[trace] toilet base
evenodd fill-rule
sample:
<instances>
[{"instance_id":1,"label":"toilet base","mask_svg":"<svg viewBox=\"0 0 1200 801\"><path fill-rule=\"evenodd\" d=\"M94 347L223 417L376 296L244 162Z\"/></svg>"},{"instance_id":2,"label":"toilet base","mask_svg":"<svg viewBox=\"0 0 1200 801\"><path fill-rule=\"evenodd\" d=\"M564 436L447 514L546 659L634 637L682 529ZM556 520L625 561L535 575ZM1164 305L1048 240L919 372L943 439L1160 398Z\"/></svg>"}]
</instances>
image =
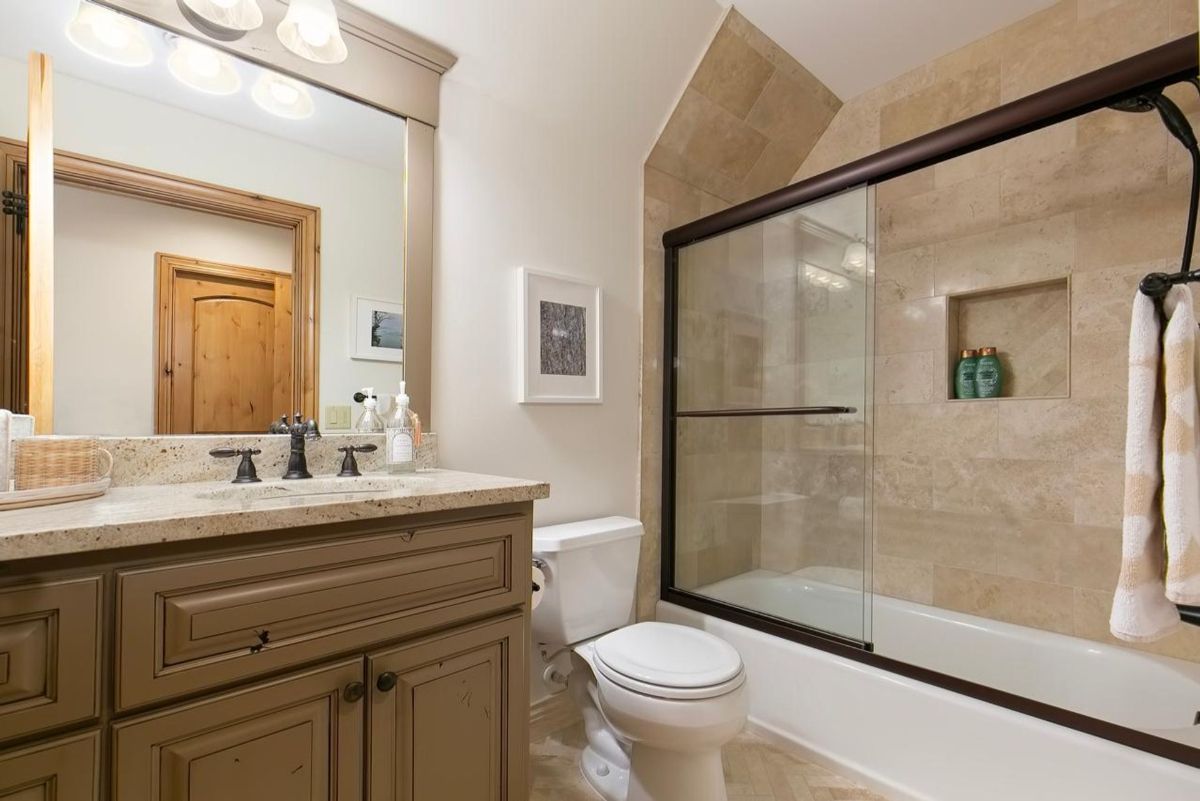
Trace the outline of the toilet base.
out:
<instances>
[{"instance_id":1,"label":"toilet base","mask_svg":"<svg viewBox=\"0 0 1200 801\"><path fill-rule=\"evenodd\" d=\"M727 796L720 750L680 752L655 748L636 742L632 744L631 767L629 772L627 801L727 801Z\"/></svg>"},{"instance_id":2,"label":"toilet base","mask_svg":"<svg viewBox=\"0 0 1200 801\"><path fill-rule=\"evenodd\" d=\"M583 749L580 758L580 770L587 784L606 801L626 801L629 778L629 770L608 761L589 745Z\"/></svg>"}]
</instances>

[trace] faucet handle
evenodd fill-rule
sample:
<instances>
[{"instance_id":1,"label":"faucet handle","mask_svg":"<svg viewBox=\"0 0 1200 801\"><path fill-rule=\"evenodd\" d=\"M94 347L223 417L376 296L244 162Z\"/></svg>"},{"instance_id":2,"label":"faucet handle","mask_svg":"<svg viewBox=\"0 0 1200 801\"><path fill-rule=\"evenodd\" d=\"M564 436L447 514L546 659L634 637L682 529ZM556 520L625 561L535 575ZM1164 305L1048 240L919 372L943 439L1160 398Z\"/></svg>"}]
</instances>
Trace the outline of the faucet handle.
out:
<instances>
[{"instance_id":1,"label":"faucet handle","mask_svg":"<svg viewBox=\"0 0 1200 801\"><path fill-rule=\"evenodd\" d=\"M238 467L236 476L231 483L237 484L261 482L261 479L257 476L256 467L253 462L253 456L261 454L261 450L254 448L237 449L230 447L209 450L209 455L218 458L229 458L241 455L241 461Z\"/></svg>"},{"instance_id":2,"label":"faucet handle","mask_svg":"<svg viewBox=\"0 0 1200 801\"><path fill-rule=\"evenodd\" d=\"M345 453L340 472L338 474L339 477L356 477L361 476L355 455L357 453L370 453L377 450L378 446L374 444L358 445L351 445L339 447L337 451Z\"/></svg>"}]
</instances>

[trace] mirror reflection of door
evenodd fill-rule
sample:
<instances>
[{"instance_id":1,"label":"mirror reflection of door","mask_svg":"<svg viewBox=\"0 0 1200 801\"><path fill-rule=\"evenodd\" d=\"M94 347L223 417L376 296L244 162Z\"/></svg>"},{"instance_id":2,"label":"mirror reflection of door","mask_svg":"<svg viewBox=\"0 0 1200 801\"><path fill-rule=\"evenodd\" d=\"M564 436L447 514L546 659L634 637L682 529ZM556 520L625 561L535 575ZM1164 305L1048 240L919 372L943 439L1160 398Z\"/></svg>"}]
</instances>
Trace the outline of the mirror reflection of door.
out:
<instances>
[{"instance_id":1,"label":"mirror reflection of door","mask_svg":"<svg viewBox=\"0 0 1200 801\"><path fill-rule=\"evenodd\" d=\"M27 174L25 148L12 146L0 140L0 190L4 192L3 217L0 221L0 407L22 413L28 411L27 364L24 334L28 309L26 294L27 268Z\"/></svg>"},{"instance_id":2,"label":"mirror reflection of door","mask_svg":"<svg viewBox=\"0 0 1200 801\"><path fill-rule=\"evenodd\" d=\"M292 400L292 278L269 270L219 264L159 253L157 260L157 291L159 364L156 433L164 434L261 433Z\"/></svg>"}]
</instances>

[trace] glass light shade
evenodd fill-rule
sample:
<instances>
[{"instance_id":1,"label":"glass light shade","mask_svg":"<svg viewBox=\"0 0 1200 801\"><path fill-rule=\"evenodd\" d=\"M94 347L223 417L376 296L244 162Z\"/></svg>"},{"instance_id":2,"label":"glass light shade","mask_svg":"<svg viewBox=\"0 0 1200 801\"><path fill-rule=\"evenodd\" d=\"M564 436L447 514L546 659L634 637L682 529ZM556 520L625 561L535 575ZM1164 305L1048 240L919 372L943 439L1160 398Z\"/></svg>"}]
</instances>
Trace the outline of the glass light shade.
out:
<instances>
[{"instance_id":1,"label":"glass light shade","mask_svg":"<svg viewBox=\"0 0 1200 801\"><path fill-rule=\"evenodd\" d=\"M180 0L185 6L208 23L223 29L242 32L254 30L262 26L264 19L257 0Z\"/></svg>"},{"instance_id":2,"label":"glass light shade","mask_svg":"<svg viewBox=\"0 0 1200 801\"><path fill-rule=\"evenodd\" d=\"M168 59L168 68L171 74L182 83L198 91L218 95L228 95L236 93L241 88L241 79L233 65L232 61L225 53L190 39L180 37L175 40L175 47Z\"/></svg>"},{"instance_id":3,"label":"glass light shade","mask_svg":"<svg viewBox=\"0 0 1200 801\"><path fill-rule=\"evenodd\" d=\"M335 8L331 0L291 0L286 15L277 28L277 36L287 49L297 55L315 63L334 64L344 62L348 55L347 47L342 37Z\"/></svg>"},{"instance_id":4,"label":"glass light shade","mask_svg":"<svg viewBox=\"0 0 1200 801\"><path fill-rule=\"evenodd\" d=\"M311 95L304 84L276 73L264 71L254 85L251 94L255 103L271 114L287 119L306 119L314 114L314 105Z\"/></svg>"},{"instance_id":5,"label":"glass light shade","mask_svg":"<svg viewBox=\"0 0 1200 801\"><path fill-rule=\"evenodd\" d=\"M865 268L867 263L867 249L865 243L857 241L848 244L844 252L842 267L846 269L850 269L861 270Z\"/></svg>"},{"instance_id":6,"label":"glass light shade","mask_svg":"<svg viewBox=\"0 0 1200 801\"><path fill-rule=\"evenodd\" d=\"M133 19L103 7L87 2L81 2L66 31L67 37L75 46L95 57L114 64L133 67L147 66L153 59L153 52L140 27Z\"/></svg>"}]
</instances>

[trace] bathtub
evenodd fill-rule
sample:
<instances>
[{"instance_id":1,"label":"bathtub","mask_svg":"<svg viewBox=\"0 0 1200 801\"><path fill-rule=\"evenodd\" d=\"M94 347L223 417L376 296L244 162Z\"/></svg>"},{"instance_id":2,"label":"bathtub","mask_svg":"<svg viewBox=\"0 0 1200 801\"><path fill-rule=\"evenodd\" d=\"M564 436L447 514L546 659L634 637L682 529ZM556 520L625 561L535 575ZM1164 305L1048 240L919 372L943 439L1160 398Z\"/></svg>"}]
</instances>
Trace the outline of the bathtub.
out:
<instances>
[{"instance_id":1,"label":"bathtub","mask_svg":"<svg viewBox=\"0 0 1200 801\"><path fill-rule=\"evenodd\" d=\"M661 601L658 619L706 628L731 642L743 654L749 677L751 726L802 747L814 759L851 774L893 798L938 801L998 801L1050 799L1193 801L1200 798L1200 771L1067 728ZM1200 727L1193 725L1200 702L1200 665L879 596L869 607L877 653L1200 747ZM703 588L704 595L828 628L864 623L861 592L804 575L754 571Z\"/></svg>"}]
</instances>

